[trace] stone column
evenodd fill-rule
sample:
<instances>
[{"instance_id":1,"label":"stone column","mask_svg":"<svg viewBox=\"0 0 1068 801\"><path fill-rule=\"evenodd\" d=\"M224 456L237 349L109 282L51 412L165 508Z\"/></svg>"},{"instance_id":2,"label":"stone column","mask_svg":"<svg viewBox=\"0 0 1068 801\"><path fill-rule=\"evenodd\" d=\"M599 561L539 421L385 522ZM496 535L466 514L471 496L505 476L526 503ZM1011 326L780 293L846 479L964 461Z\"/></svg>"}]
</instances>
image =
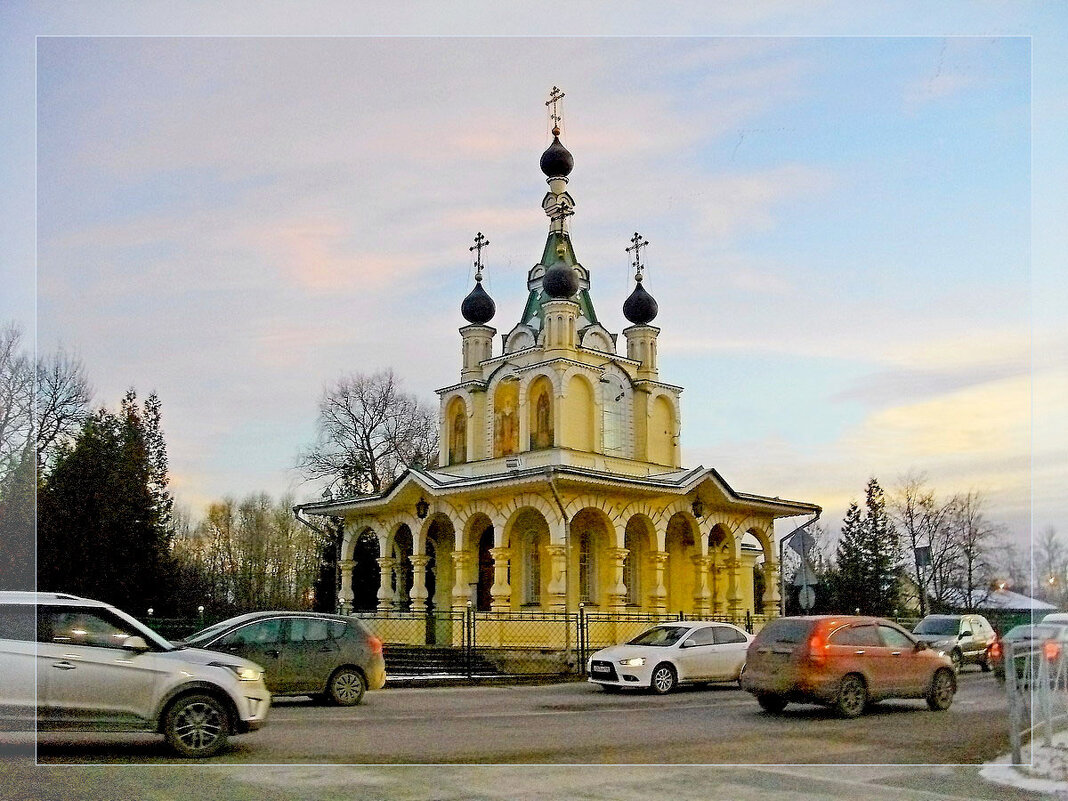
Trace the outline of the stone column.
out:
<instances>
[{"instance_id":1,"label":"stone column","mask_svg":"<svg viewBox=\"0 0 1068 801\"><path fill-rule=\"evenodd\" d=\"M388 611L396 607L396 603L392 586L393 569L396 565L397 560L392 557L388 557L382 556L377 559L380 570L380 587L377 594L379 611Z\"/></svg>"},{"instance_id":2,"label":"stone column","mask_svg":"<svg viewBox=\"0 0 1068 801\"><path fill-rule=\"evenodd\" d=\"M625 610L627 602L627 588L624 582L624 561L630 550L624 548L613 547L606 550L609 565L611 582L607 596L608 607L610 611L621 612Z\"/></svg>"},{"instance_id":3,"label":"stone column","mask_svg":"<svg viewBox=\"0 0 1068 801\"><path fill-rule=\"evenodd\" d=\"M545 604L551 611L566 611L567 575L567 554L566 547L561 544L550 544L546 546L550 567L550 579L546 587L547 593Z\"/></svg>"},{"instance_id":4,"label":"stone column","mask_svg":"<svg viewBox=\"0 0 1068 801\"><path fill-rule=\"evenodd\" d=\"M724 609L723 604L720 600L721 589L723 589L724 574L724 569L718 560L714 559L711 568L712 581L711 590L711 615L720 615L724 614Z\"/></svg>"},{"instance_id":5,"label":"stone column","mask_svg":"<svg viewBox=\"0 0 1068 801\"><path fill-rule=\"evenodd\" d=\"M710 611L710 604L711 594L708 583L709 569L712 559L706 555L696 555L691 557L695 570L693 609L695 615L701 617L707 616Z\"/></svg>"},{"instance_id":6,"label":"stone column","mask_svg":"<svg viewBox=\"0 0 1068 801\"><path fill-rule=\"evenodd\" d=\"M667 551L653 551L647 556L653 569L653 587L649 594L649 605L652 612L664 612L667 607L667 590L664 582L665 572L669 556Z\"/></svg>"},{"instance_id":7,"label":"stone column","mask_svg":"<svg viewBox=\"0 0 1068 801\"><path fill-rule=\"evenodd\" d=\"M413 554L409 558L413 568L413 581L409 596L411 600L411 612L423 612L427 610L428 593L425 581L427 566L431 558L425 554Z\"/></svg>"},{"instance_id":8,"label":"stone column","mask_svg":"<svg viewBox=\"0 0 1068 801\"><path fill-rule=\"evenodd\" d=\"M468 551L458 550L451 553L454 571L454 576L451 600L451 605L454 610L465 611L471 599L471 593L468 581L469 568L475 559L474 555Z\"/></svg>"},{"instance_id":9,"label":"stone column","mask_svg":"<svg viewBox=\"0 0 1068 801\"><path fill-rule=\"evenodd\" d=\"M339 563L341 578L341 586L339 596L339 602L342 614L348 614L351 610L354 596L352 588L352 571L355 564L353 560L343 559Z\"/></svg>"},{"instance_id":10,"label":"stone column","mask_svg":"<svg viewBox=\"0 0 1068 801\"><path fill-rule=\"evenodd\" d=\"M728 581L727 612L736 620L742 616L741 573L741 561L731 556L726 563L726 568Z\"/></svg>"},{"instance_id":11,"label":"stone column","mask_svg":"<svg viewBox=\"0 0 1068 801\"><path fill-rule=\"evenodd\" d=\"M511 589L508 578L509 561L512 554L511 548L503 547L490 548L490 553L494 561L494 583L490 589L491 601L491 610L499 612L510 611L511 607Z\"/></svg>"},{"instance_id":12,"label":"stone column","mask_svg":"<svg viewBox=\"0 0 1068 801\"><path fill-rule=\"evenodd\" d=\"M765 589L763 597L763 614L769 619L777 617L779 613L781 600L779 566L776 562L766 559L764 564L765 582Z\"/></svg>"}]
</instances>

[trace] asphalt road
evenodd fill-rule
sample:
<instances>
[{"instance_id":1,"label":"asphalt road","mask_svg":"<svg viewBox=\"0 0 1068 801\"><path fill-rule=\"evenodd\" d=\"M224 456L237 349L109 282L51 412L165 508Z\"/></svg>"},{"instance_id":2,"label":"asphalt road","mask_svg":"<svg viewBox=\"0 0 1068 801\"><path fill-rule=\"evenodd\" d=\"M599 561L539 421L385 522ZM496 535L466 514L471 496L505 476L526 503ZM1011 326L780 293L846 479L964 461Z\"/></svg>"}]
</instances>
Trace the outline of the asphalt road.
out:
<instances>
[{"instance_id":1,"label":"asphalt road","mask_svg":"<svg viewBox=\"0 0 1068 801\"><path fill-rule=\"evenodd\" d=\"M973 766L1008 751L1004 694L988 673L965 672L952 709L931 713L922 701L883 702L857 720L845 721L818 707L791 706L779 716L764 714L749 695L733 688L691 689L663 697L640 694L608 695L583 682L541 686L390 689L368 694L364 704L353 709L314 705L302 699L279 699L264 730L232 739L232 747L215 758L189 765L170 755L160 738L138 735L40 735L33 766L33 735L0 735L0 746L23 751L23 758L0 762L0 795L12 801L95 798L167 799L215 797L223 799L424 799L628 798L836 799L1032 799L1036 796L984 783Z\"/></svg>"}]
</instances>

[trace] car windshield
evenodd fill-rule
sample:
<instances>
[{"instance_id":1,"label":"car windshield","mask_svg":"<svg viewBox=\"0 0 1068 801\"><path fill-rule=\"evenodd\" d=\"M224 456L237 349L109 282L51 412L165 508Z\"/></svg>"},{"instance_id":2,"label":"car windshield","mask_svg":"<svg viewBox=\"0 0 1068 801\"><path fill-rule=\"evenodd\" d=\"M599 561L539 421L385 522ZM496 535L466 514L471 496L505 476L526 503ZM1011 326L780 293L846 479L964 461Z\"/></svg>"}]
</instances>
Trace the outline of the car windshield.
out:
<instances>
[{"instance_id":1,"label":"car windshield","mask_svg":"<svg viewBox=\"0 0 1068 801\"><path fill-rule=\"evenodd\" d=\"M960 622L959 618L947 617L930 617L921 620L914 630L915 634L940 635L956 635L959 630Z\"/></svg>"},{"instance_id":2,"label":"car windshield","mask_svg":"<svg viewBox=\"0 0 1068 801\"><path fill-rule=\"evenodd\" d=\"M672 646L691 628L684 626L657 626L644 632L627 644L635 645L656 646Z\"/></svg>"},{"instance_id":3,"label":"car windshield","mask_svg":"<svg viewBox=\"0 0 1068 801\"><path fill-rule=\"evenodd\" d=\"M214 624L184 638L182 641L191 645L208 641L232 626L234 621L229 620Z\"/></svg>"},{"instance_id":4,"label":"car windshield","mask_svg":"<svg viewBox=\"0 0 1068 801\"><path fill-rule=\"evenodd\" d=\"M777 618L763 628L757 638L761 643L772 642L795 644L805 641L813 625L811 620L784 618Z\"/></svg>"}]
</instances>

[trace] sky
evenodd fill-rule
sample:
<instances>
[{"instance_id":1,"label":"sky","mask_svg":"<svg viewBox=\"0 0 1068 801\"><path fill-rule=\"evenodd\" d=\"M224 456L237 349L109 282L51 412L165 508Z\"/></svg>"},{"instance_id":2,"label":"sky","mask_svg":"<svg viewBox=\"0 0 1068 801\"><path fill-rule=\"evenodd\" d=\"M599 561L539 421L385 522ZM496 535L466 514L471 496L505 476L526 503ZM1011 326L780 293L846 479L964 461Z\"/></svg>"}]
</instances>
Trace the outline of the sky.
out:
<instances>
[{"instance_id":1,"label":"sky","mask_svg":"<svg viewBox=\"0 0 1068 801\"><path fill-rule=\"evenodd\" d=\"M393 369L411 392L436 405L434 390L459 380L461 301L474 283L469 249L476 231L487 235L485 286L498 304L493 325L504 335L520 319L528 269L539 259L547 228L538 158L551 139L545 101L552 86L563 89L563 141L574 155L572 236L600 321L616 334L626 326L620 307L634 285L626 248L635 230L647 238L645 287L657 298L661 380L682 386L683 463L716 468L736 490L816 502L833 529L873 475L891 489L906 472L924 472L939 495L978 489L987 499L987 513L1021 543L1049 524L1064 530L1066 354L1063 322L1066 199L1064 9L1056 4L948 4L916 23L908 3L864 15L846 3L758 4L703 16L686 5L652 19L640 4L575 4L550 38L536 18L376 12L360 26L326 2L295 22L292 5L227 3L197 17L192 3L166 10L151 3L62 5L13 3L0 10L0 98L14 112L0 124L0 148L13 155L0 169L0 230L4 286L0 315L35 330L39 351L65 347L82 358L99 403L114 407L128 387L161 396L174 495L196 517L211 500L261 491L312 501L319 494L292 467L313 436L322 387L345 373Z\"/></svg>"}]
</instances>

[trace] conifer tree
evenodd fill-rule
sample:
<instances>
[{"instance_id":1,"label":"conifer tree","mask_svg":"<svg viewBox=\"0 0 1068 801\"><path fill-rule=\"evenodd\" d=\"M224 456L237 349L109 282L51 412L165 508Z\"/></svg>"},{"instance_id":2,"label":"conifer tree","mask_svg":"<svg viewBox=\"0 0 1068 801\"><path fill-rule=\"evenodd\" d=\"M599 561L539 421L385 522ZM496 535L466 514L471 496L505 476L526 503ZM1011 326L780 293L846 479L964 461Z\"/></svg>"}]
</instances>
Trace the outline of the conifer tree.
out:
<instances>
[{"instance_id":1,"label":"conifer tree","mask_svg":"<svg viewBox=\"0 0 1068 801\"><path fill-rule=\"evenodd\" d=\"M852 501L846 513L836 553L836 566L832 576L831 587L838 611L849 614L859 611L866 612L869 604L867 592L869 577L864 538L864 522L859 508L856 502Z\"/></svg>"},{"instance_id":2,"label":"conifer tree","mask_svg":"<svg viewBox=\"0 0 1068 801\"><path fill-rule=\"evenodd\" d=\"M869 567L869 613L884 616L894 616L898 602L900 579L898 570L900 561L900 545L897 530L887 511L884 492L876 478L871 477L866 487L865 512L863 524L865 557Z\"/></svg>"}]
</instances>

